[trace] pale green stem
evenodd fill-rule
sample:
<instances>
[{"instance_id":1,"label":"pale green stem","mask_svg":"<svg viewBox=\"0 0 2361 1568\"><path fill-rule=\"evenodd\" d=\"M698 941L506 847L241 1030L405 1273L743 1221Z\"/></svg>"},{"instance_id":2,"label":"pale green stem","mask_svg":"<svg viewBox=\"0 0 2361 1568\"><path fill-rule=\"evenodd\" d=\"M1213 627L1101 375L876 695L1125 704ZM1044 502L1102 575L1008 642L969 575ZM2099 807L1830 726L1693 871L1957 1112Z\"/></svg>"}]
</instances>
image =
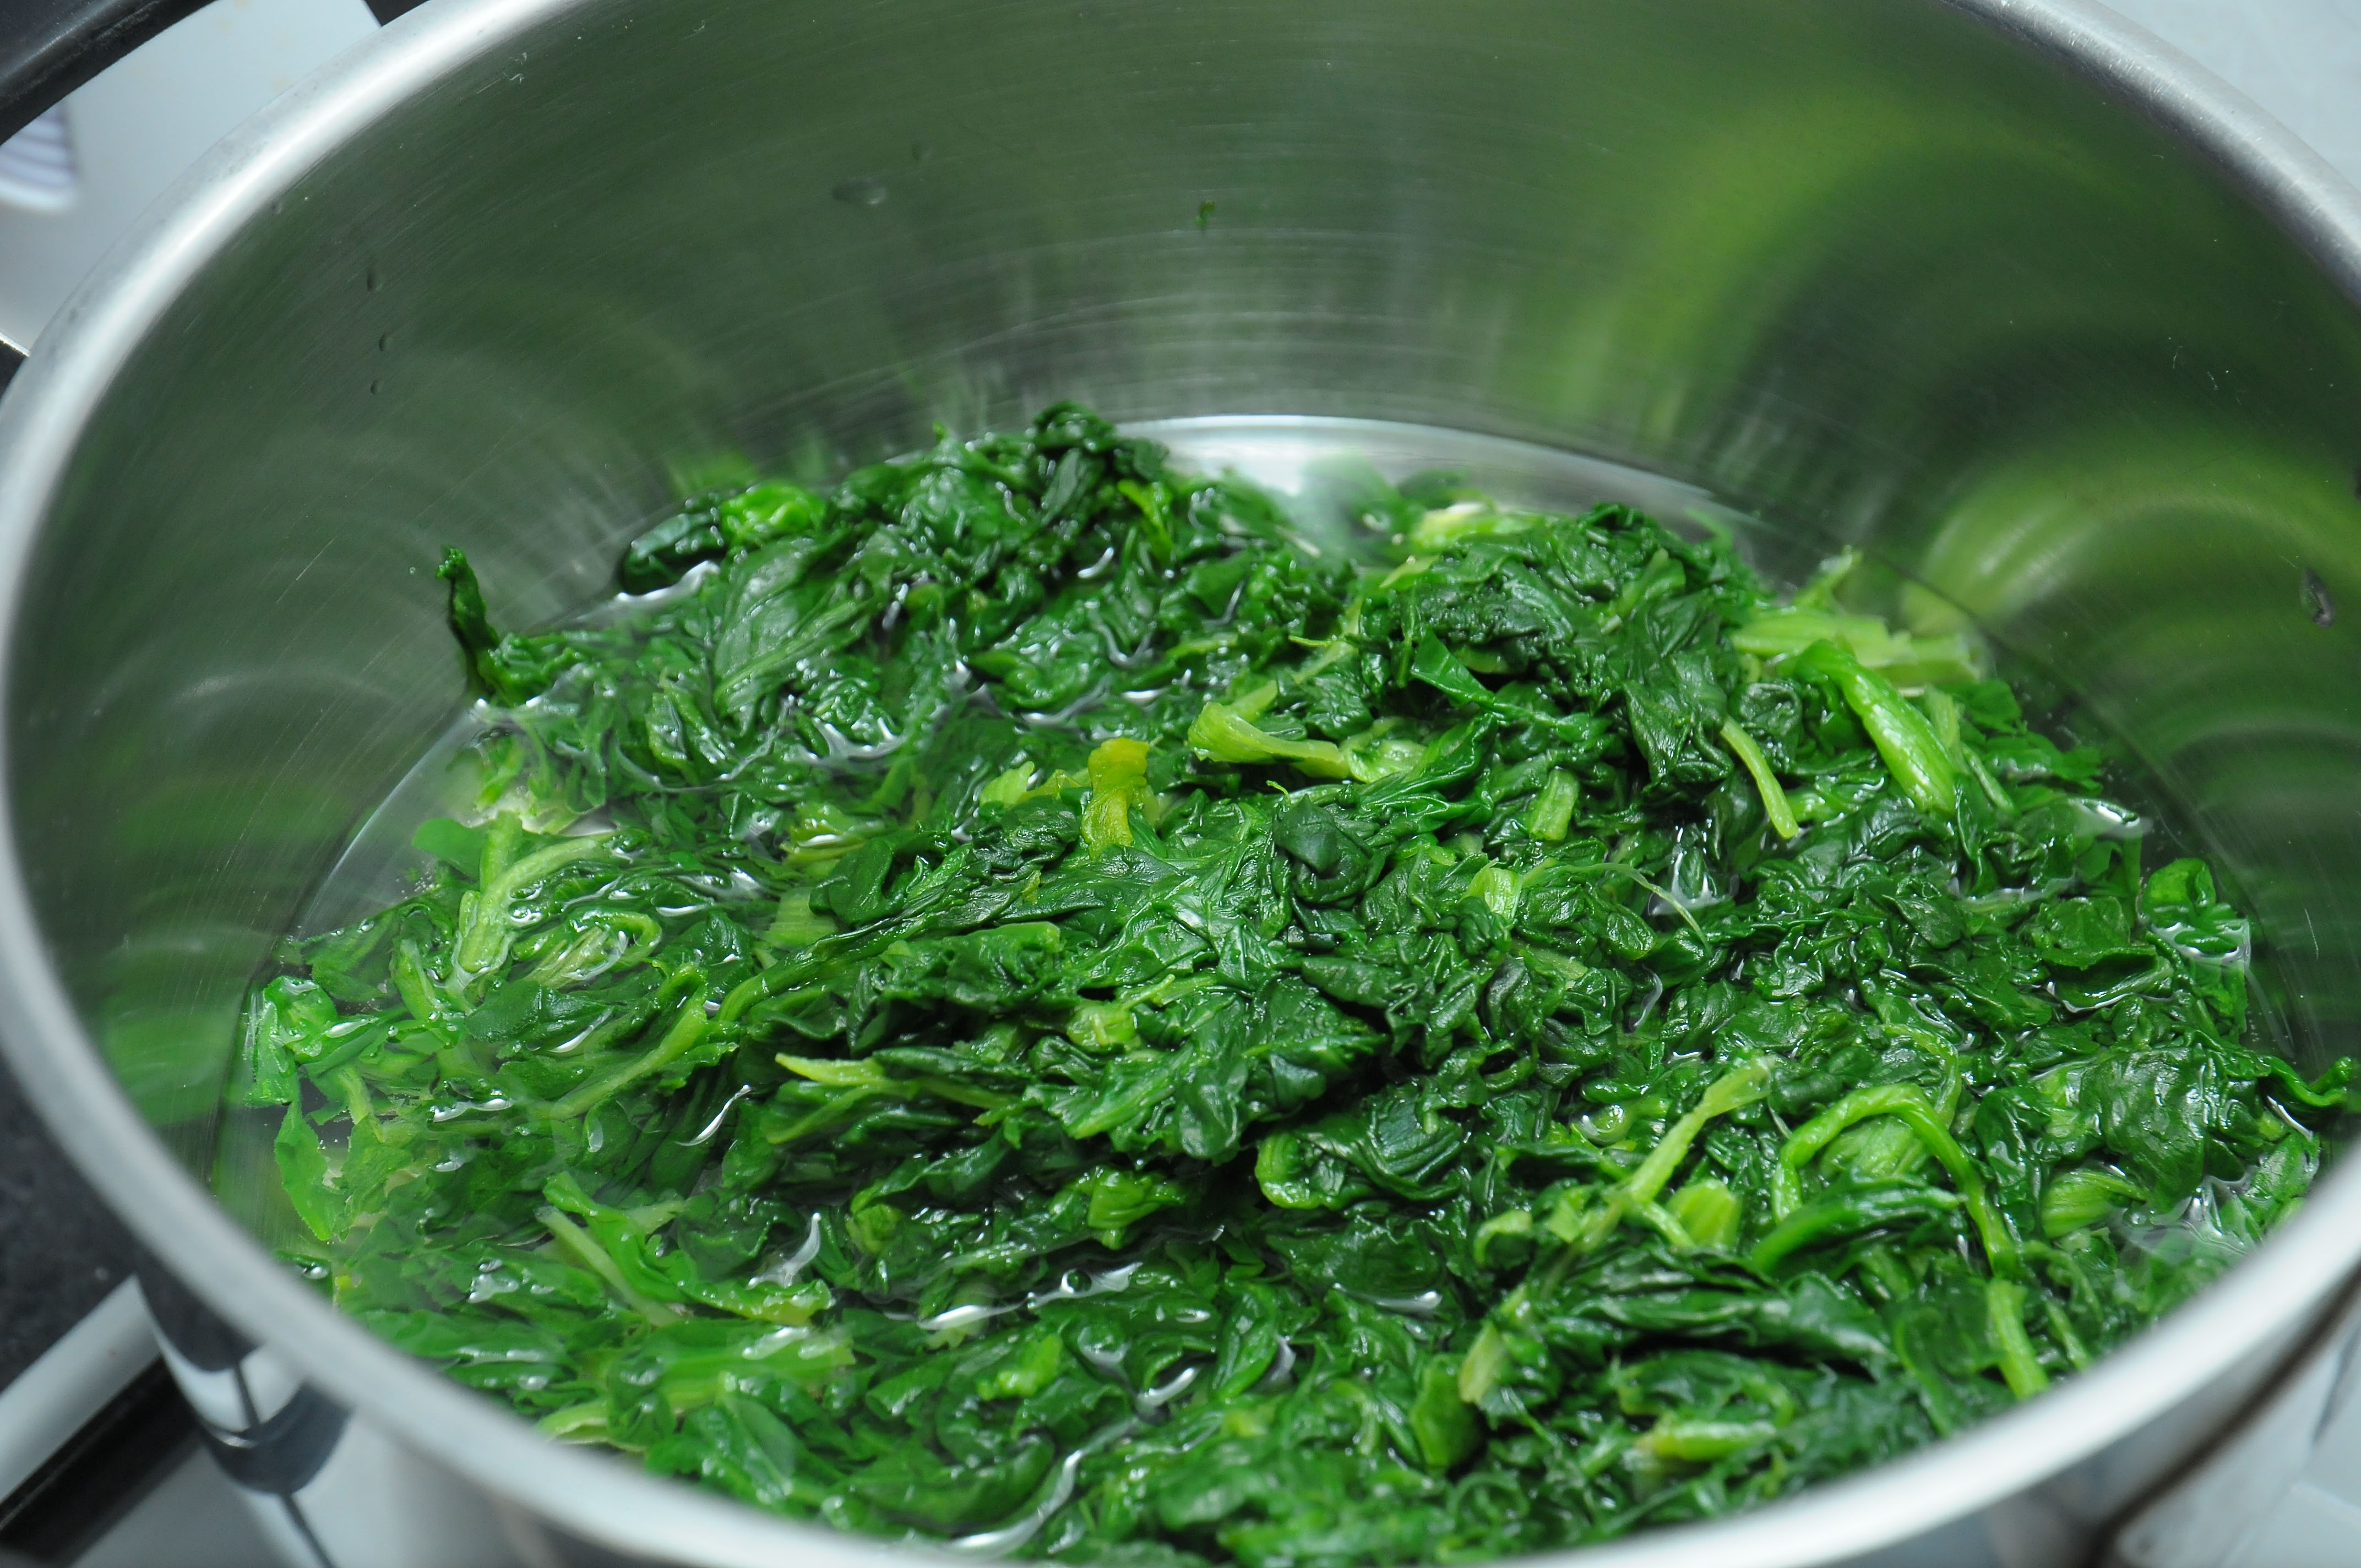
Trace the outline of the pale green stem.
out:
<instances>
[{"instance_id":1,"label":"pale green stem","mask_svg":"<svg viewBox=\"0 0 2361 1568\"><path fill-rule=\"evenodd\" d=\"M1720 731L1724 740L1752 777L1761 797L1773 829L1782 840L1794 838L1801 828L1784 792L1757 742L1733 720L1724 722Z\"/></svg>"}]
</instances>

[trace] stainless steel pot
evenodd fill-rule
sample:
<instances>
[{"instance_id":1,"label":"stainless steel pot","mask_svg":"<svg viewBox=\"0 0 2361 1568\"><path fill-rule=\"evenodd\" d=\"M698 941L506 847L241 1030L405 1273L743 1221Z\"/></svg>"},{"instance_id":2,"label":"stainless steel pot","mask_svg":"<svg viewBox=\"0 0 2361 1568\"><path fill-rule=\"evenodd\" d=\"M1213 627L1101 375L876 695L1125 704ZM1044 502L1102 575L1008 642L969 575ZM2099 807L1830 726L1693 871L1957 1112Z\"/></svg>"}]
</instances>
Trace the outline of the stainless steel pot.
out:
<instances>
[{"instance_id":1,"label":"stainless steel pot","mask_svg":"<svg viewBox=\"0 0 2361 1568\"><path fill-rule=\"evenodd\" d=\"M482 1562L880 1564L887 1548L796 1527L553 1443L343 1320L268 1257L237 1220L260 1174L215 1167L214 1113L242 986L309 887L460 698L427 561L446 540L472 551L511 621L549 619L598 595L619 543L718 453L822 469L1076 394L1126 420L1218 414L1355 415L1585 452L1691 485L1768 522L1756 543L1784 559L1840 535L1899 568L1894 609L1925 624L1964 608L2120 738L2261 916L2271 996L2307 1069L2353 1047L2361 999L2361 199L2239 98L2097 6L2070 0L435 0L233 136L90 281L0 404L0 568L6 592L6 845L0 849L0 1011L11 1061L65 1144L171 1274L153 1286L186 1384L293 1555L342 1567ZM2336 1168L2288 1229L2195 1303L2092 1372L1957 1442L1730 1523L1653 1534L1585 1556L1588 1564L2065 1564L2194 1450L2311 1330L2361 1257L2361 1170ZM1341 427L1243 425L1265 453ZM1551 468L1528 448L1481 446L1509 467ZM1445 438L1366 428L1397 453Z\"/></svg>"}]
</instances>

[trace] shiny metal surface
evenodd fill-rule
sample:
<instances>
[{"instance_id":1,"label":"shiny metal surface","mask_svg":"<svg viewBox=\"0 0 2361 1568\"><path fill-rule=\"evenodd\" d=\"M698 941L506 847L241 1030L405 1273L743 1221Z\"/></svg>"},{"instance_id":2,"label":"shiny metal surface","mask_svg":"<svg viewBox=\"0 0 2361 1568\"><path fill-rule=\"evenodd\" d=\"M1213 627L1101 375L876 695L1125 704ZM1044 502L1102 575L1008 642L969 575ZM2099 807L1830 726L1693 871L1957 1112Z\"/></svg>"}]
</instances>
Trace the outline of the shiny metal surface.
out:
<instances>
[{"instance_id":1,"label":"shiny metal surface","mask_svg":"<svg viewBox=\"0 0 2361 1568\"><path fill-rule=\"evenodd\" d=\"M803 1530L564 1448L370 1339L271 1263L233 1214L261 1212L253 1171L214 1169L213 1113L244 981L357 822L453 712L460 691L428 565L445 541L469 548L510 621L546 620L598 596L616 545L689 474L732 457L815 473L1075 394L1130 421L1240 413L1377 419L1586 453L1683 482L1763 521L1775 559L1851 538L1899 570L1889 608L1925 627L1965 607L2137 758L2261 916L2279 1011L2307 1065L2353 1048L2361 1014L2361 205L2351 190L2218 83L2078 0L877 0L826 6L764 0L435 0L232 137L71 303L0 404L0 579L9 587L0 999L11 1061L78 1160L195 1294L265 1351L227 1354L350 1412L304 1487L361 1476L317 1511L369 1519L333 1561L879 1564L885 1548ZM2097 1370L1968 1437L1742 1520L1632 1540L1584 1563L2063 1564L2194 1448L2307 1331L2361 1255L2361 1171L2337 1169L2290 1228L2213 1291Z\"/></svg>"},{"instance_id":2,"label":"shiny metal surface","mask_svg":"<svg viewBox=\"0 0 2361 1568\"><path fill-rule=\"evenodd\" d=\"M2354 1459L2361 1451L2361 1299L2349 1297L2322 1341L2201 1463L2116 1530L2102 1568L2334 1568L2361 1552L2360 1512L2348 1498L2356 1479Z\"/></svg>"}]
</instances>

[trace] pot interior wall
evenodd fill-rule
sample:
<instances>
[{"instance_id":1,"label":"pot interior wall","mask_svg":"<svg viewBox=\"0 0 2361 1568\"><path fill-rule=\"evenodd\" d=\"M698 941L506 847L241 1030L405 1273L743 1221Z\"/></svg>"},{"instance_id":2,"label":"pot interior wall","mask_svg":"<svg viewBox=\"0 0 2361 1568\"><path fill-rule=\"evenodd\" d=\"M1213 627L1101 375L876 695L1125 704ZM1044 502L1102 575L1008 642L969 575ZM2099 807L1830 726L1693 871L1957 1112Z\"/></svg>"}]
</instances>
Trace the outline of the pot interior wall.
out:
<instances>
[{"instance_id":1,"label":"pot interior wall","mask_svg":"<svg viewBox=\"0 0 2361 1568\"><path fill-rule=\"evenodd\" d=\"M92 1032L152 1124L203 1170L241 988L349 832L457 708L462 686L431 567L445 543L471 552L506 622L545 621L603 594L616 547L687 481L748 463L811 477L1074 395L1123 420L1239 412L1352 415L1456 428L1584 451L1692 482L1770 521L1775 554L1807 562L1829 535L1860 542L1938 592L1898 591L1893 608L1925 625L1963 608L2123 740L2258 912L2290 1032L2308 1066L2345 1047L2361 994L2361 707L2355 700L2361 605L2361 335L2353 309L2306 256L2199 159L2055 66L1944 7L1884 0L1295 0L864 1L824 6L719 0L708 5L589 3L472 63L324 163L236 237L151 334L86 431L25 587L7 715L12 810L38 912Z\"/></svg>"}]
</instances>

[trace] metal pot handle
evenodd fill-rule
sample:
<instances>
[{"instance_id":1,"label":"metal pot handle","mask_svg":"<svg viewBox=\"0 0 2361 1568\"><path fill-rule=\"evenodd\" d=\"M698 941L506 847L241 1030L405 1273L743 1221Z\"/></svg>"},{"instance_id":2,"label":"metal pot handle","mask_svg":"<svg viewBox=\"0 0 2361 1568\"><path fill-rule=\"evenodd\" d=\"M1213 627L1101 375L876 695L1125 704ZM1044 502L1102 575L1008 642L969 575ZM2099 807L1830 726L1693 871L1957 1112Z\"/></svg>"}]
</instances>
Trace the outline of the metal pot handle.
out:
<instances>
[{"instance_id":1,"label":"metal pot handle","mask_svg":"<svg viewBox=\"0 0 2361 1568\"><path fill-rule=\"evenodd\" d=\"M0 0L0 141L5 141L99 72L165 28L204 7L211 0ZM414 7L423 0L365 0L381 25ZM21 348L0 338L0 388L4 388L22 358Z\"/></svg>"},{"instance_id":2,"label":"metal pot handle","mask_svg":"<svg viewBox=\"0 0 2361 1568\"><path fill-rule=\"evenodd\" d=\"M168 27L203 7L211 0L8 0L0 6L0 141L5 141L110 64ZM416 7L423 0L364 0L380 25Z\"/></svg>"},{"instance_id":3,"label":"metal pot handle","mask_svg":"<svg viewBox=\"0 0 2361 1568\"><path fill-rule=\"evenodd\" d=\"M5 140L102 70L166 27L201 8L207 0L13 0L0 9L0 140Z\"/></svg>"},{"instance_id":4,"label":"metal pot handle","mask_svg":"<svg viewBox=\"0 0 2361 1568\"><path fill-rule=\"evenodd\" d=\"M0 141L5 141L98 72L167 27L201 8L207 0L11 0L0 8ZM0 338L0 388L4 388L24 357L21 346Z\"/></svg>"}]
</instances>

